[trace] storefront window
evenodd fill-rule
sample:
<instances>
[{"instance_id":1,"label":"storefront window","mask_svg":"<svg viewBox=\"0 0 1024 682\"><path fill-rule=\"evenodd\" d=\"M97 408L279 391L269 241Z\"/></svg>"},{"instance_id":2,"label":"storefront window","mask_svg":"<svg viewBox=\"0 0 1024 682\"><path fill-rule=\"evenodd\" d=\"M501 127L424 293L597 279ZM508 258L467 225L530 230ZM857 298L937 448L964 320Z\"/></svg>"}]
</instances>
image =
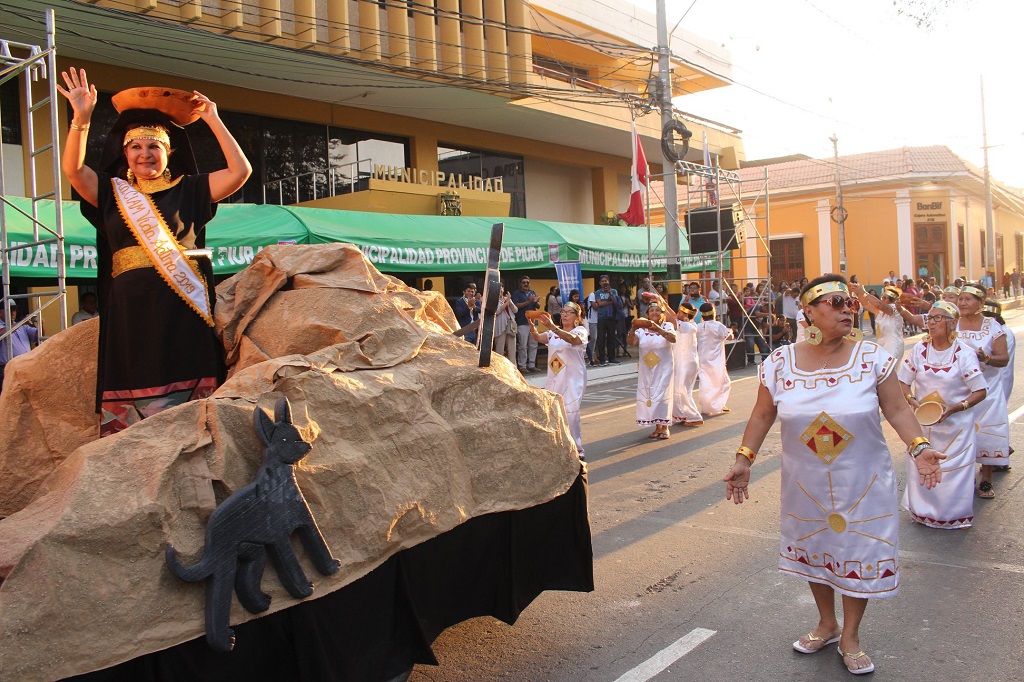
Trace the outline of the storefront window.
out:
<instances>
[{"instance_id":1,"label":"storefront window","mask_svg":"<svg viewBox=\"0 0 1024 682\"><path fill-rule=\"evenodd\" d=\"M460 174L464 177L477 176L485 179L502 178L502 187L504 192L511 195L510 202L509 217L526 217L525 184L522 157L504 155L484 151L438 146L438 169L446 174Z\"/></svg>"}]
</instances>

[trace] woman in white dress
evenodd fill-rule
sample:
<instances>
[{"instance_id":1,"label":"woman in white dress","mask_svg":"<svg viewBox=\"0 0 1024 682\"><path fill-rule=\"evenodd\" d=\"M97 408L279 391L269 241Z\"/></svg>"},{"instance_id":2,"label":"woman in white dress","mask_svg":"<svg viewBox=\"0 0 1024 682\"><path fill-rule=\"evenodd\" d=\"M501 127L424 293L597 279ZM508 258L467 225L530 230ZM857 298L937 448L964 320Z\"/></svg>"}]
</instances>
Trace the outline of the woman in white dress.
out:
<instances>
[{"instance_id":1,"label":"woman in white dress","mask_svg":"<svg viewBox=\"0 0 1024 682\"><path fill-rule=\"evenodd\" d=\"M1013 368L1015 361L1015 337L1003 318L1001 304L996 301L988 300L983 308L983 315L995 319L999 324L1005 336L1007 342L1008 362L1001 370L1000 374L1005 398L1008 404L1011 395L1014 382Z\"/></svg>"},{"instance_id":2,"label":"woman in white dress","mask_svg":"<svg viewBox=\"0 0 1024 682\"><path fill-rule=\"evenodd\" d=\"M949 455L942 464L943 484L937 488L927 489L915 480L913 463L907 458L907 483L902 502L914 521L933 528L967 528L972 525L975 484L975 435L973 407L985 399L986 383L974 351L958 342L957 323L960 316L959 309L951 303L940 301L933 306L924 318L929 337L911 349L897 373L907 402L916 410L924 401L942 404L943 411L939 421L933 425L924 427L925 436L941 451Z\"/></svg>"},{"instance_id":3,"label":"woman in white dress","mask_svg":"<svg viewBox=\"0 0 1024 682\"><path fill-rule=\"evenodd\" d=\"M495 316L493 339L493 350L515 363L516 357L517 328L515 317L518 307L511 301L511 297L502 283L499 293L499 304Z\"/></svg>"},{"instance_id":4,"label":"woman in white dress","mask_svg":"<svg viewBox=\"0 0 1024 682\"><path fill-rule=\"evenodd\" d=\"M696 312L692 305L684 301L679 307L675 321L676 329L676 342L674 346L674 363L673 420L687 427L698 427L703 425L703 418L695 402L693 394L698 372L699 362L697 350L697 325L690 321Z\"/></svg>"},{"instance_id":5,"label":"woman in white dress","mask_svg":"<svg viewBox=\"0 0 1024 682\"><path fill-rule=\"evenodd\" d=\"M569 301L560 310L560 327L555 324L548 313L543 313L539 318L549 329L542 334L537 331L537 320L528 318L534 340L547 346L548 350L546 389L563 397L570 433L575 441L580 459L585 460L581 431L580 411L587 380L585 355L589 334L582 317L582 310L579 304Z\"/></svg>"},{"instance_id":6,"label":"woman in white dress","mask_svg":"<svg viewBox=\"0 0 1024 682\"><path fill-rule=\"evenodd\" d=\"M903 357L905 346L903 334L903 321L897 309L896 304L899 300L902 292L897 288L892 286L885 286L881 300L868 295L861 285L855 283L850 285L850 289L860 302L867 310L875 315L876 343L883 348L899 362Z\"/></svg>"},{"instance_id":7,"label":"woman in white dress","mask_svg":"<svg viewBox=\"0 0 1024 682\"><path fill-rule=\"evenodd\" d=\"M778 415L781 420L781 534L778 570L808 581L820 617L815 628L792 644L798 652L811 654L837 641L846 669L857 675L874 671L874 664L859 642L859 628L869 598L894 596L899 586L898 551L898 506L895 474L878 415L879 406L915 459L920 481L929 489L942 479L939 464L944 456L930 446L902 393L895 374L896 360L875 343L849 339L854 317L846 279L839 275L825 275L809 282L800 295L809 323L820 331L820 344L801 342L776 349L760 367L757 399L732 467L725 477L727 498L738 504L747 499L751 464ZM835 616L835 592L842 594L843 626Z\"/></svg>"},{"instance_id":8,"label":"woman in white dress","mask_svg":"<svg viewBox=\"0 0 1024 682\"><path fill-rule=\"evenodd\" d=\"M636 410L636 420L639 425L655 425L655 429L648 438L669 439L672 420L673 385L673 345L676 340L674 325L667 321L660 300L649 304L645 318L635 319L627 337L627 343L638 346L639 359Z\"/></svg>"},{"instance_id":9,"label":"woman in white dress","mask_svg":"<svg viewBox=\"0 0 1024 682\"><path fill-rule=\"evenodd\" d=\"M731 385L726 362L725 341L733 337L732 330L726 327L715 319L714 307L707 304L701 306L702 320L697 326L696 336L699 360L698 368L700 409L703 414L714 416L729 411L727 404L731 390Z\"/></svg>"},{"instance_id":10,"label":"woman in white dress","mask_svg":"<svg viewBox=\"0 0 1024 682\"><path fill-rule=\"evenodd\" d=\"M958 326L960 341L976 353L987 383L987 395L973 412L976 434L976 455L978 463L982 464L978 494L982 499L993 499L995 494L992 484L992 466L1009 465L1009 427L1006 399L1000 379L1001 368L1007 366L1009 359L1007 339L1003 329L995 319L983 316L982 309L986 298L984 287L975 283L967 283L962 288L958 303L961 315Z\"/></svg>"}]
</instances>

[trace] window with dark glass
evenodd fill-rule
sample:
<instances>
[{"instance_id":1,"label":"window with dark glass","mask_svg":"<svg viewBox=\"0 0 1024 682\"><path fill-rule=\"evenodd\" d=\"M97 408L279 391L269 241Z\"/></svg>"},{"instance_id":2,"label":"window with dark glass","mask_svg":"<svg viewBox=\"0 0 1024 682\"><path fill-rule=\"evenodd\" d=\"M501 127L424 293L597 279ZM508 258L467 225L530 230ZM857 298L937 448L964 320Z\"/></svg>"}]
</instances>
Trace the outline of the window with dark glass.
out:
<instances>
[{"instance_id":1,"label":"window with dark glass","mask_svg":"<svg viewBox=\"0 0 1024 682\"><path fill-rule=\"evenodd\" d=\"M374 166L383 166L403 168L408 166L407 155L407 141L403 138L396 137L340 128L332 126L328 128L327 152L329 164L329 181L336 194L368 189L369 179L374 174Z\"/></svg>"},{"instance_id":2,"label":"window with dark glass","mask_svg":"<svg viewBox=\"0 0 1024 682\"><path fill-rule=\"evenodd\" d=\"M957 225L958 233L958 258L960 267L966 267L966 242L965 227L962 223Z\"/></svg>"},{"instance_id":3,"label":"window with dark glass","mask_svg":"<svg viewBox=\"0 0 1024 682\"><path fill-rule=\"evenodd\" d=\"M18 79L14 78L0 86L0 123L2 123L2 144L22 145L22 140L20 96L20 87Z\"/></svg>"},{"instance_id":4,"label":"window with dark glass","mask_svg":"<svg viewBox=\"0 0 1024 682\"><path fill-rule=\"evenodd\" d=\"M505 155L480 150L462 149L445 146L438 146L438 169L446 174L461 175L465 178L472 176L478 176L484 179L502 178L502 187L504 192L511 195L510 202L509 217L526 217L525 182L522 157Z\"/></svg>"}]
</instances>

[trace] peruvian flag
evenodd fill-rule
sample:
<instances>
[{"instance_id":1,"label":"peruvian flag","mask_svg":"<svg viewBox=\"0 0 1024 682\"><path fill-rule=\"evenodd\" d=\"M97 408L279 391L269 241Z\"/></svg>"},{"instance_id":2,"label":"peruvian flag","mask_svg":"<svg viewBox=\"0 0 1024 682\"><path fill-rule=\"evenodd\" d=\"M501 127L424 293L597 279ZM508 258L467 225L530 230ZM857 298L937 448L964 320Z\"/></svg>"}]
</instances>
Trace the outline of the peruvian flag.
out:
<instances>
[{"instance_id":1,"label":"peruvian flag","mask_svg":"<svg viewBox=\"0 0 1024 682\"><path fill-rule=\"evenodd\" d=\"M718 206L717 187L713 178L709 177L705 183L705 187L707 194L707 204L710 206ZM703 147L704 165L713 170L710 153L708 147L706 130L703 135Z\"/></svg>"},{"instance_id":2,"label":"peruvian flag","mask_svg":"<svg viewBox=\"0 0 1024 682\"><path fill-rule=\"evenodd\" d=\"M643 205L642 191L648 182L648 167L646 158L636 130L635 121L632 125L632 157L631 188L630 202L627 211L618 215L629 225L637 226L646 224L646 217Z\"/></svg>"}]
</instances>

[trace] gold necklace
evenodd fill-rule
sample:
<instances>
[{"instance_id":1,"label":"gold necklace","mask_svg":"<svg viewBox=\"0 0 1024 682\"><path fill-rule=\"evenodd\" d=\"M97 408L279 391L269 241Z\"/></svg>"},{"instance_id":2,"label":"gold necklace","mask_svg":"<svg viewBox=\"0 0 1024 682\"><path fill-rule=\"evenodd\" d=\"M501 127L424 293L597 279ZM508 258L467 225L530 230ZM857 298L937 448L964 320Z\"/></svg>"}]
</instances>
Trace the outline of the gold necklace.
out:
<instances>
[{"instance_id":1,"label":"gold necklace","mask_svg":"<svg viewBox=\"0 0 1024 682\"><path fill-rule=\"evenodd\" d=\"M177 185L183 179L183 175L173 180L169 180L169 173L166 173L154 179L146 179L136 176L132 178L133 185L143 193L148 195L169 189Z\"/></svg>"}]
</instances>

